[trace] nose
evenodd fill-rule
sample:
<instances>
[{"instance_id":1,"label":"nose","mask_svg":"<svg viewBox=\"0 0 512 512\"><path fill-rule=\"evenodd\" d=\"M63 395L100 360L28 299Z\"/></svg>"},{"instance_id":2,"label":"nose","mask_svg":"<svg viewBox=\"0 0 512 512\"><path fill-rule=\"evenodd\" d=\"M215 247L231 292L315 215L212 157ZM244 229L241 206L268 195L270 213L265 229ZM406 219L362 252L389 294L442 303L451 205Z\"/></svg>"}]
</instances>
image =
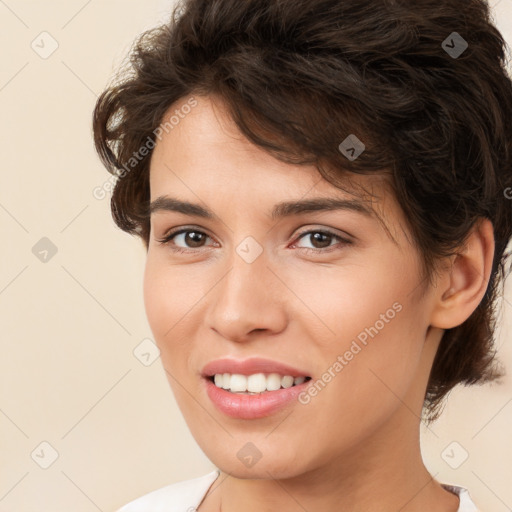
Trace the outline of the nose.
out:
<instances>
[{"instance_id":1,"label":"nose","mask_svg":"<svg viewBox=\"0 0 512 512\"><path fill-rule=\"evenodd\" d=\"M236 253L233 257L230 268L211 291L205 319L209 328L215 331L225 339L236 342L243 342L250 341L257 333L276 334L285 329L287 322L287 316L285 308L283 285L276 276L275 272L269 266L264 252L254 262L248 263Z\"/></svg>"}]
</instances>

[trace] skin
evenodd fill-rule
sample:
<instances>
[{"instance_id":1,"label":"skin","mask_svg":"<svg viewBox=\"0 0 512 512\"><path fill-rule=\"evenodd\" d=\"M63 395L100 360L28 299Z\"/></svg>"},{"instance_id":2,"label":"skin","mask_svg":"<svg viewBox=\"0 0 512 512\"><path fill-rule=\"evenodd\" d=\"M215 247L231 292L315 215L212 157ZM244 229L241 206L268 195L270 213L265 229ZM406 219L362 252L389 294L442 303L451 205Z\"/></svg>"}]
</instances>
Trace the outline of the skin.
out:
<instances>
[{"instance_id":1,"label":"skin","mask_svg":"<svg viewBox=\"0 0 512 512\"><path fill-rule=\"evenodd\" d=\"M475 227L462 254L443 261L435 283L422 280L420 256L412 244L403 213L382 178L357 176L351 181L376 195L371 201L358 188L352 195L326 182L314 167L288 165L243 139L218 98L196 96L198 105L156 144L150 167L151 201L165 194L210 208L221 220L205 219L170 211L153 212L144 278L144 299L147 315L172 390L195 440L221 473L198 509L202 512L340 510L385 512L456 511L460 501L429 475L420 455L419 428L424 395L432 363L444 329L461 324L482 299L489 277L494 246L492 227L486 220ZM257 356L285 362L319 379L365 328L372 326L396 302L402 308L334 378L306 405L295 402L269 417L252 420L229 418L218 411L205 393L200 371L207 362L226 356L242 359ZM277 202L319 197L360 198L381 217L345 210L307 213L275 221L266 215ZM249 235L264 249L261 255L250 265L236 253L236 247ZM157 242L172 229L186 226L206 234L198 244L181 234L166 244ZM236 453L249 441L262 453L261 459L250 468L241 463ZM352 241L344 244L332 236L319 243L306 231L329 230ZM171 247L188 249L189 253L176 253Z\"/></svg>"}]
</instances>

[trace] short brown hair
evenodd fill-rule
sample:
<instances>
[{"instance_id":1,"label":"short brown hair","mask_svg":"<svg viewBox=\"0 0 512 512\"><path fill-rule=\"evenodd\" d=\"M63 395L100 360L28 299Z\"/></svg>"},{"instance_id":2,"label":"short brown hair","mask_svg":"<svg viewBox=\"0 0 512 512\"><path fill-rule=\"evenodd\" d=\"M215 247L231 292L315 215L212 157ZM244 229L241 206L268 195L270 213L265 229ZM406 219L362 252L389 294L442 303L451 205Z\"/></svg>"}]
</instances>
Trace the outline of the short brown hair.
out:
<instances>
[{"instance_id":1,"label":"short brown hair","mask_svg":"<svg viewBox=\"0 0 512 512\"><path fill-rule=\"evenodd\" d=\"M156 131L170 105L193 94L220 96L243 135L284 162L315 165L326 179L333 182L342 174L390 171L393 190L405 215L429 278L440 258L456 253L479 218L489 218L494 227L495 251L490 282L480 305L464 323L445 332L434 362L424 401L431 421L437 417L442 399L457 383L472 384L493 380L501 375L493 343L499 285L505 278L506 247L512 234L512 85L506 70L506 43L490 18L489 6L482 0L345 0L190 0L177 7L168 23L141 34L131 51L129 65L99 97L94 114L94 135L97 151L109 172L123 176L117 181L110 201L114 220L123 231L139 235L147 247L149 242L149 171L151 151L127 170L126 163L145 145L154 148ZM353 161L339 151L340 142L353 133L365 143L365 151Z\"/></svg>"}]
</instances>

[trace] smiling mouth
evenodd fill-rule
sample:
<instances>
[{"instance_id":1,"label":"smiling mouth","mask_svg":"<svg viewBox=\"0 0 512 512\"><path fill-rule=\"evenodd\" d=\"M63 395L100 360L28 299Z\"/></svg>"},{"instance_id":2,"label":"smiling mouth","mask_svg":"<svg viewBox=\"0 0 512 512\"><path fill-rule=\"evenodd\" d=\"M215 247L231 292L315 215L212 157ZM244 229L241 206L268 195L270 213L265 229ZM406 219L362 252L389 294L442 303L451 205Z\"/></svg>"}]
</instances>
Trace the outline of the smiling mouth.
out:
<instances>
[{"instance_id":1,"label":"smiling mouth","mask_svg":"<svg viewBox=\"0 0 512 512\"><path fill-rule=\"evenodd\" d=\"M257 373L248 375L225 373L220 373L207 377L216 387L236 394L255 395L290 388L301 384L311 379L309 376L301 376L295 377L288 375L283 375L276 373Z\"/></svg>"}]
</instances>

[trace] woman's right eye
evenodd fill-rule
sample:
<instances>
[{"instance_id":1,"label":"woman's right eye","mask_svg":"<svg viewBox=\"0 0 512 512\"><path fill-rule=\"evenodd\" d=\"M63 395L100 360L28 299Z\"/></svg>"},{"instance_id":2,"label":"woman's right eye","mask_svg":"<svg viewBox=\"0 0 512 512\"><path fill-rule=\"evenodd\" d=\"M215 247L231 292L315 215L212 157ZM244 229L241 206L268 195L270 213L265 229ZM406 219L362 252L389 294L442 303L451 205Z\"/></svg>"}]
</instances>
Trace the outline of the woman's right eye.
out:
<instances>
[{"instance_id":1,"label":"woman's right eye","mask_svg":"<svg viewBox=\"0 0 512 512\"><path fill-rule=\"evenodd\" d=\"M166 235L161 239L157 239L157 242L163 245L168 245L173 251L180 252L192 252L196 249L204 248L204 241L210 237L205 233L195 229L187 228L189 229L181 229L170 233Z\"/></svg>"}]
</instances>

